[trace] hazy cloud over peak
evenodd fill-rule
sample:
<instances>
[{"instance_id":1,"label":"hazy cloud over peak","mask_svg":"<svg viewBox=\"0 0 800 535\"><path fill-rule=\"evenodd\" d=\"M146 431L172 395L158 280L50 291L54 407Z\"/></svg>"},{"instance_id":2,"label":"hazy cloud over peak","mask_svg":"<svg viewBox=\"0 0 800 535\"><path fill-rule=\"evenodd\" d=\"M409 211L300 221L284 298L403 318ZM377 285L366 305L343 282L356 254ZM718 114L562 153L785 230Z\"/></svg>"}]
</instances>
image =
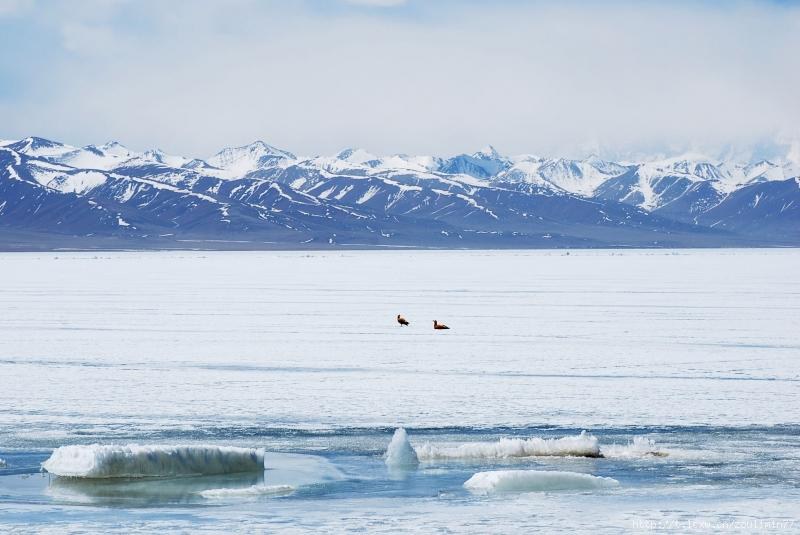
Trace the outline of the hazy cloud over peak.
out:
<instances>
[{"instance_id":1,"label":"hazy cloud over peak","mask_svg":"<svg viewBox=\"0 0 800 535\"><path fill-rule=\"evenodd\" d=\"M171 2L27 2L0 0L0 94L1 138L35 134L88 143L116 137L141 148L156 144L168 151L203 156L224 145L262 139L300 153L331 153L344 146L363 146L375 152L448 153L494 144L506 152L577 155L589 152L665 152L711 147L739 151L774 138L790 146L798 138L800 65L800 8L791 3L701 2L490 2L364 0L259 2L254 0Z\"/></svg>"}]
</instances>

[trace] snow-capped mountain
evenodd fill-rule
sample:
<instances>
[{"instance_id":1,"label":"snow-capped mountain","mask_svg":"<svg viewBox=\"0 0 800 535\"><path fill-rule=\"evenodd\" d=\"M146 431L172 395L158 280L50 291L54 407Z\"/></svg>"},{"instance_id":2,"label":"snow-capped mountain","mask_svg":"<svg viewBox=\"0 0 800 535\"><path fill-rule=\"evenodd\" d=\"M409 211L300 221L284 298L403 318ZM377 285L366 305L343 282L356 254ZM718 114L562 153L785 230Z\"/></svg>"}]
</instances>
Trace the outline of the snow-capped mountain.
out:
<instances>
[{"instance_id":1,"label":"snow-capped mountain","mask_svg":"<svg viewBox=\"0 0 800 535\"><path fill-rule=\"evenodd\" d=\"M347 148L332 156L298 156L260 141L222 150L207 160L170 155L156 148L136 153L117 142L79 147L35 137L0 142L0 245L6 247L50 247L62 242L84 246L179 247L203 242L208 247L380 246L486 247L791 245L800 244L800 186L796 167L789 162L716 162L697 154L645 162L609 162L593 156L582 160L533 156L504 156L492 147L448 158L402 155L379 156L358 148Z\"/></svg>"}]
</instances>

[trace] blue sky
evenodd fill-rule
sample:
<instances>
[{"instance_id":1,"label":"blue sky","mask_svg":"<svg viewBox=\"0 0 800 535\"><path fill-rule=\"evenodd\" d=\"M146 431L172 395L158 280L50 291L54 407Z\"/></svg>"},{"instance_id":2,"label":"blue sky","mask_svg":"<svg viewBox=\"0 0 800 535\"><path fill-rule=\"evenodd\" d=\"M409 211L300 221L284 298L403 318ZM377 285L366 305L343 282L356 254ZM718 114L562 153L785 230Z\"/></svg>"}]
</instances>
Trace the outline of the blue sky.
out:
<instances>
[{"instance_id":1,"label":"blue sky","mask_svg":"<svg viewBox=\"0 0 800 535\"><path fill-rule=\"evenodd\" d=\"M494 143L502 152L578 156L593 152L611 155L737 150L775 145L787 153L800 134L800 5L795 2L675 2L589 1L319 0L191 0L0 0L0 139L36 134L82 145L118 139L138 150L154 146L190 156L207 156L223 146L260 139L302 154L331 153L345 146L362 146L376 153L399 152L449 154Z\"/></svg>"}]
</instances>

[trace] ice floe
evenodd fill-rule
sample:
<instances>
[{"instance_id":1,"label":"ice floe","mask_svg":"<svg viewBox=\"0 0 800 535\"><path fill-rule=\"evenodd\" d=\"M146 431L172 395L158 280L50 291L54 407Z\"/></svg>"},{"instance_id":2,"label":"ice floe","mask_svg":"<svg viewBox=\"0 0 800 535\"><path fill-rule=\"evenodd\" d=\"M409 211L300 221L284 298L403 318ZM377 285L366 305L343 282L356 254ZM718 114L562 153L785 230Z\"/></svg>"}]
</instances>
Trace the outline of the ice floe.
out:
<instances>
[{"instance_id":1,"label":"ice floe","mask_svg":"<svg viewBox=\"0 0 800 535\"><path fill-rule=\"evenodd\" d=\"M547 491L583 490L591 490L618 486L619 482L612 478L595 476L576 472L558 471L512 470L503 470L499 471L486 471L477 473L464 483L464 487L471 491L484 492L524 492Z\"/></svg>"},{"instance_id":2,"label":"ice floe","mask_svg":"<svg viewBox=\"0 0 800 535\"><path fill-rule=\"evenodd\" d=\"M600 457L601 453L598 439L594 436L583 431L580 435L553 439L548 439L535 437L526 439L518 438L504 438L494 442L481 442L465 443L458 445L438 445L426 443L416 448L416 454L420 460L499 459L521 457L546 456Z\"/></svg>"},{"instance_id":3,"label":"ice floe","mask_svg":"<svg viewBox=\"0 0 800 535\"><path fill-rule=\"evenodd\" d=\"M231 498L235 499L268 495L282 495L289 494L295 491L295 487L288 485L253 485L253 486L241 488L220 488L204 490L198 493L202 497L208 499L227 499Z\"/></svg>"},{"instance_id":4,"label":"ice floe","mask_svg":"<svg viewBox=\"0 0 800 535\"><path fill-rule=\"evenodd\" d=\"M258 471L264 470L264 451L260 449L233 447L195 445L191 446L147 445L104 445L95 444L64 446L57 448L41 466L54 475L83 478L158 477L193 475L210 475Z\"/></svg>"}]
</instances>

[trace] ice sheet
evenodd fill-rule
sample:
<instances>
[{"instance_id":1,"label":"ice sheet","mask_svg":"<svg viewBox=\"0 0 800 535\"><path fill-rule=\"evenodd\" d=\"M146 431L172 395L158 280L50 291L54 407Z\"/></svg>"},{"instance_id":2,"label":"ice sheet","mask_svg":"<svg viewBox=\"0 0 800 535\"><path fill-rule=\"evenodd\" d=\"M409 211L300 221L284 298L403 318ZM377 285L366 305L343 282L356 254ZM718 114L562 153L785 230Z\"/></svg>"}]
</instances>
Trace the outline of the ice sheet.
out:
<instances>
[{"instance_id":1,"label":"ice sheet","mask_svg":"<svg viewBox=\"0 0 800 535\"><path fill-rule=\"evenodd\" d=\"M587 251L479 252L68 253L0 255L1 305L8 312L0 318L0 374L5 380L1 394L0 431L10 443L42 440L46 446L62 445L76 427L86 432L111 422L126 429L181 428L201 429L232 424L312 428L377 426L394 427L561 425L587 429L603 425L739 425L799 422L790 400L800 395L800 374L795 363L800 352L800 253L795 250L724 250L720 251ZM453 328L443 336L436 336L429 323L436 318ZM401 331L394 318L400 312L412 323Z\"/></svg>"}]
</instances>

